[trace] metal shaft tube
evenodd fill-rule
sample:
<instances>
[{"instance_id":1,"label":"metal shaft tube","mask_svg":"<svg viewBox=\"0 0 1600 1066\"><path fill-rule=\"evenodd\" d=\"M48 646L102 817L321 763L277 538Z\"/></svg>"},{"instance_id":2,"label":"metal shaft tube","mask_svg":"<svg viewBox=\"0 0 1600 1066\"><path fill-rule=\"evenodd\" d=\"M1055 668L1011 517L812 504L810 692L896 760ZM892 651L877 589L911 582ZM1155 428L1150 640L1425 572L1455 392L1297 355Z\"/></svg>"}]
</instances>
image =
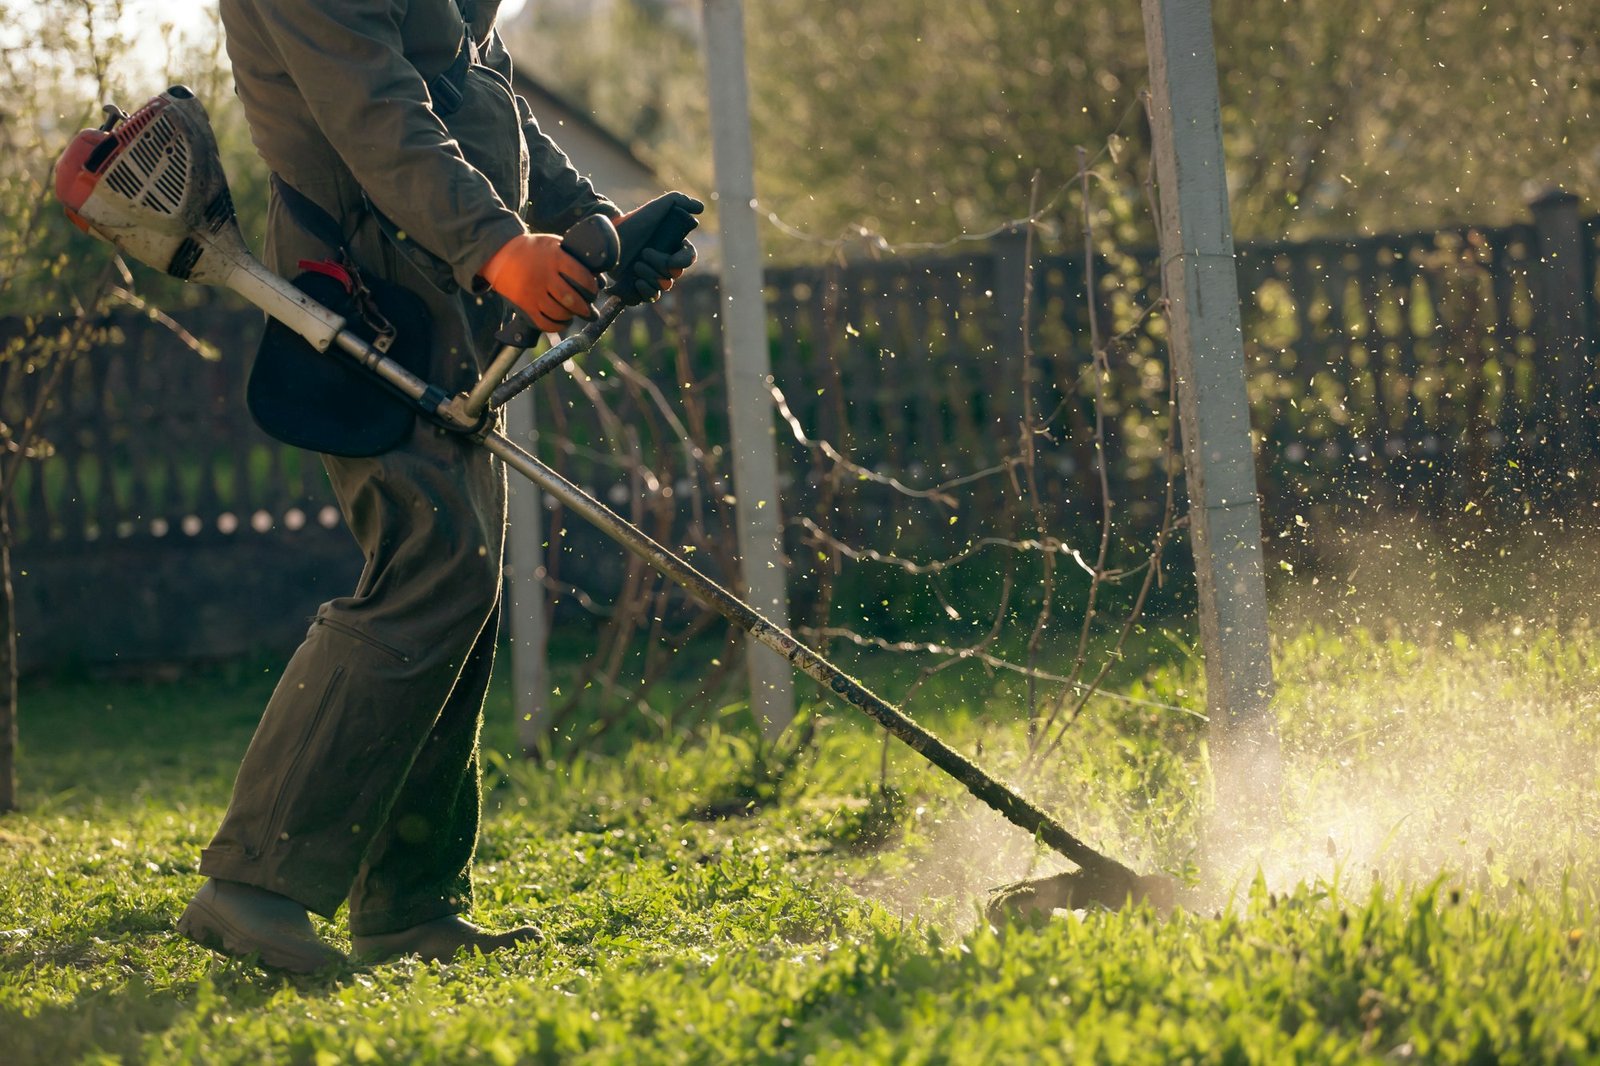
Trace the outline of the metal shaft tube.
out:
<instances>
[{"instance_id":1,"label":"metal shaft tube","mask_svg":"<svg viewBox=\"0 0 1600 1066\"><path fill-rule=\"evenodd\" d=\"M473 416L480 415L488 405L494 391L514 368L519 359L527 349L513 344L504 344L499 350L485 373L469 392L464 409Z\"/></svg>"},{"instance_id":2,"label":"metal shaft tube","mask_svg":"<svg viewBox=\"0 0 1600 1066\"><path fill-rule=\"evenodd\" d=\"M436 391L432 386L377 350L365 340L346 330L341 330L334 338L335 346L347 353L369 371L432 414L437 406L427 402L429 396Z\"/></svg>"},{"instance_id":3,"label":"metal shaft tube","mask_svg":"<svg viewBox=\"0 0 1600 1066\"><path fill-rule=\"evenodd\" d=\"M1051 817L844 672L783 629L773 625L757 611L499 433L491 431L482 442L487 449L664 576L673 581L841 699L864 712L938 768L962 783L975 797L1083 868L1088 874L1111 886L1124 885L1133 892L1139 880L1133 871L1082 842Z\"/></svg>"},{"instance_id":4,"label":"metal shaft tube","mask_svg":"<svg viewBox=\"0 0 1600 1066\"><path fill-rule=\"evenodd\" d=\"M652 567L817 682L835 696L862 711L941 770L960 782L972 795L1017 826L1076 863L1093 884L1097 898L1111 906L1145 894L1147 879L1084 843L1047 814L910 718L682 559L498 432L482 432L475 419L462 423L459 403L440 389L419 378L357 336L341 328L332 344L396 391L412 400L421 412L474 437L493 454ZM491 405L495 409L568 359L590 348L624 308L614 297L601 305L597 319L493 390Z\"/></svg>"}]
</instances>

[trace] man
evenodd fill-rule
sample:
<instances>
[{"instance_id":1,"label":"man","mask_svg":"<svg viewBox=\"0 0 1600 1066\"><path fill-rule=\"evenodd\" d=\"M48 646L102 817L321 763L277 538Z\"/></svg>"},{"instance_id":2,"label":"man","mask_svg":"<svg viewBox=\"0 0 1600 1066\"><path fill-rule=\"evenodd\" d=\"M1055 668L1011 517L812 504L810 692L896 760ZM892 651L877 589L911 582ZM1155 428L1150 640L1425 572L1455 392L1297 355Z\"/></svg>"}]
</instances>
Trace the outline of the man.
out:
<instances>
[{"instance_id":1,"label":"man","mask_svg":"<svg viewBox=\"0 0 1600 1066\"><path fill-rule=\"evenodd\" d=\"M226 818L202 857L203 885L178 923L183 935L232 956L256 955L268 966L306 973L343 959L314 932L307 911L331 917L347 899L354 954L365 961L404 955L446 959L460 949L492 951L533 937L529 927L491 934L464 919L473 899L470 868L479 822L478 730L497 636L505 498L503 470L470 442L420 423L405 445L374 458L323 458L344 515L366 558L355 593L323 605L270 700L240 770ZM498 0L220 0L238 94L261 157L288 188L269 208L266 260L284 275L328 253L285 197L301 196L334 220L360 268L402 286L423 303L432 318L426 378L454 392L472 383L510 301L546 331L590 315L597 277L561 249L559 234L588 213L627 219L578 174L509 88L510 63L493 26ZM694 260L686 241L671 255L649 253L643 282L624 295L633 302L658 296Z\"/></svg>"}]
</instances>

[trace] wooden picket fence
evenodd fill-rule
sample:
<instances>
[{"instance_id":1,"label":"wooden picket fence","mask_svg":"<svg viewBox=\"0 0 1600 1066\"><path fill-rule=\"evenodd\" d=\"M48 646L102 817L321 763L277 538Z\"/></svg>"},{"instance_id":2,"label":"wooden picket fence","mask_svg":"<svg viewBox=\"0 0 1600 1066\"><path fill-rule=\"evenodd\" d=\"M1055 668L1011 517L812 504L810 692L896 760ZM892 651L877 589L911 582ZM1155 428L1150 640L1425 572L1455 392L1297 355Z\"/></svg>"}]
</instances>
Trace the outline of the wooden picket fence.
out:
<instances>
[{"instance_id":1,"label":"wooden picket fence","mask_svg":"<svg viewBox=\"0 0 1600 1066\"><path fill-rule=\"evenodd\" d=\"M1468 505L1565 506L1599 488L1589 454L1599 420L1592 382L1597 343L1600 218L1583 219L1571 197L1537 203L1532 224L1239 247L1238 261L1262 495L1270 528L1318 507L1392 505L1444 515ZM314 456L277 445L254 428L243 406L243 386L260 314L220 301L177 316L224 354L205 362L162 327L131 311L112 315L103 342L77 362L49 412L46 435L56 452L18 482L15 515L24 657L32 665L112 657L185 659L291 642L316 600L342 592L361 565ZM793 420L779 419L780 468L791 518L822 508L834 536L881 549L982 535L1016 502L1013 480L997 472L944 494L910 494L849 474L791 433L828 441L860 468L916 489L1002 466L1017 453L1021 419L1050 417L1047 432L1034 433L1039 494L1052 519L1068 527L1098 509L1084 268L1073 255L1025 260L1020 234L962 253L777 270L767 279L775 380ZM727 441L715 278L690 278L663 304L622 320L611 344L654 385L647 390L591 359L587 394L561 374L538 390L539 452L573 480L614 502L637 490L640 463L668 487L699 487L713 504L730 489L719 450ZM1131 523L1150 519L1160 495L1167 386L1160 316L1149 314L1157 257L1147 250L1097 263L1093 310L1113 342L1106 431L1114 484ZM25 350L0 359L0 417L13 420L38 387ZM721 523L716 506L684 519Z\"/></svg>"}]
</instances>

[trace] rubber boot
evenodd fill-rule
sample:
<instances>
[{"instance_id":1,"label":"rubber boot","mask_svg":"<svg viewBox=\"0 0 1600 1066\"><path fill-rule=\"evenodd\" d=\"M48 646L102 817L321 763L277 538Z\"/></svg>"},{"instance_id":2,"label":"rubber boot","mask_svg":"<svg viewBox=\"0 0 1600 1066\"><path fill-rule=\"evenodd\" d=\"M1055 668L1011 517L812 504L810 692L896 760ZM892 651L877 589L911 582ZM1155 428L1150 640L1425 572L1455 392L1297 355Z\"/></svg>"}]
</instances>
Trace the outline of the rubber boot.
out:
<instances>
[{"instance_id":1,"label":"rubber boot","mask_svg":"<svg viewBox=\"0 0 1600 1066\"><path fill-rule=\"evenodd\" d=\"M205 882L177 922L178 932L197 943L228 956L239 958L255 956L262 966L306 975L346 961L343 955L317 937L305 908L291 899L253 886L212 878Z\"/></svg>"},{"instance_id":2,"label":"rubber boot","mask_svg":"<svg viewBox=\"0 0 1600 1066\"><path fill-rule=\"evenodd\" d=\"M352 937L352 958L361 963L378 963L406 956L416 956L425 961L449 961L458 951L487 953L542 939L539 931L532 927L521 927L496 933L481 929L457 915L450 915L394 932Z\"/></svg>"}]
</instances>

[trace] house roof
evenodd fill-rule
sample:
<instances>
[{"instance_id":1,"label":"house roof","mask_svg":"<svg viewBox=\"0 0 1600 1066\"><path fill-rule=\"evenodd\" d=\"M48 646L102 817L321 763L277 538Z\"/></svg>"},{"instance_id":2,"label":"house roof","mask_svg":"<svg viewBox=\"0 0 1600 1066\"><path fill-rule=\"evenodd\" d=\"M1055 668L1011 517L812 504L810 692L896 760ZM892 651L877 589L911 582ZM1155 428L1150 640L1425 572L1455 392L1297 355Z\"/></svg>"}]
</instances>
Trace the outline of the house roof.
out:
<instances>
[{"instance_id":1,"label":"house roof","mask_svg":"<svg viewBox=\"0 0 1600 1066\"><path fill-rule=\"evenodd\" d=\"M654 169L638 157L631 145L599 122L590 110L572 101L518 67L513 67L513 89L527 100L542 127L549 123L575 126L616 156L627 165L637 169L641 176L655 177ZM551 135L559 144L561 138ZM582 169L583 161L576 160Z\"/></svg>"}]
</instances>

